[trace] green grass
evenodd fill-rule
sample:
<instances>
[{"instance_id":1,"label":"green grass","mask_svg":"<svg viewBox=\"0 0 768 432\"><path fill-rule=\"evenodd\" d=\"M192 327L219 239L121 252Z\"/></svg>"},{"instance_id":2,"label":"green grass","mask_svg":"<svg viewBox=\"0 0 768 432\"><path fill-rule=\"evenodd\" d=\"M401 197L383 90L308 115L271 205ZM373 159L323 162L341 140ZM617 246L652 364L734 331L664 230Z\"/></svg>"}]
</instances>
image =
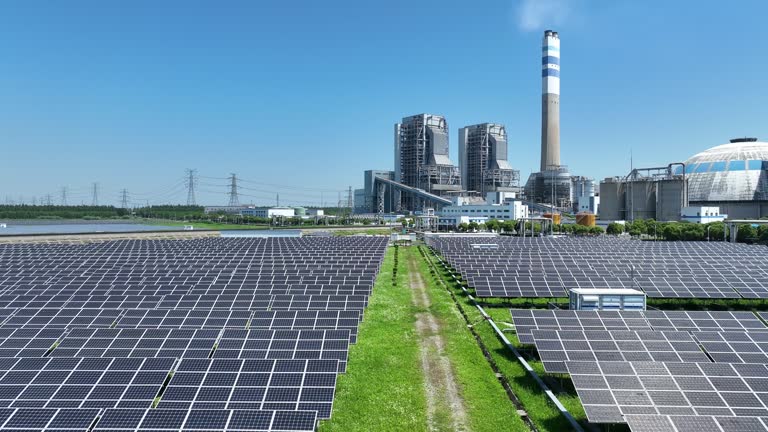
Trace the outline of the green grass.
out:
<instances>
[{"instance_id":1,"label":"green grass","mask_svg":"<svg viewBox=\"0 0 768 432\"><path fill-rule=\"evenodd\" d=\"M445 353L451 361L454 375L467 412L468 429L476 432L511 431L530 430L520 418L488 363L449 294L430 273L428 265L415 247L398 247L397 272L393 285L393 271L395 267L395 247L388 251L359 331L358 342L350 348L347 372L338 378L332 419L320 422L320 432L340 431L427 431L426 398L420 356L420 344L415 330L416 314L428 311L413 305L408 279L408 260L414 260L426 284L431 303L428 310L442 324ZM432 422L438 430L452 431L451 412L443 409L436 412Z\"/></svg>"},{"instance_id":2,"label":"green grass","mask_svg":"<svg viewBox=\"0 0 768 432\"><path fill-rule=\"evenodd\" d=\"M572 430L570 425L548 398L537 384L498 337L488 322L483 319L480 313L471 303L457 284L446 270L436 262L438 273L448 285L461 304L465 312L472 322L476 323L474 327L488 349L501 372L508 380L514 392L523 405L529 416L539 430L556 432ZM547 300L537 300L532 302L523 301L503 302L491 301L483 307L502 330L506 327L501 323L511 321L508 307L530 307L525 305L532 303L544 306ZM566 407L576 420L584 424L586 420L586 416L579 400L574 391L564 381L563 391L553 390L562 404ZM540 362L531 362L532 367L542 373ZM516 341L512 333L505 333L508 339Z\"/></svg>"},{"instance_id":3,"label":"green grass","mask_svg":"<svg viewBox=\"0 0 768 432\"><path fill-rule=\"evenodd\" d=\"M350 347L347 373L339 376L332 418L320 423L319 430L323 432L338 431L426 431L426 404L423 379L419 365L419 346L414 326L415 320L415 310L411 303L411 294L407 286L407 268L404 259L398 259L396 279L393 286L393 270L395 266L395 248L389 248L365 313L365 317L359 329L358 342Z\"/></svg>"},{"instance_id":4,"label":"green grass","mask_svg":"<svg viewBox=\"0 0 768 432\"><path fill-rule=\"evenodd\" d=\"M410 258L418 260L420 273L426 283L431 303L430 311L443 326L442 335L445 341L445 352L452 364L455 377L463 398L467 413L469 430L476 431L525 431L530 429L517 414L515 406L509 399L505 391L485 357L473 335L467 328L467 324L454 303L449 293L430 272L428 264L415 247L405 248Z\"/></svg>"}]
</instances>

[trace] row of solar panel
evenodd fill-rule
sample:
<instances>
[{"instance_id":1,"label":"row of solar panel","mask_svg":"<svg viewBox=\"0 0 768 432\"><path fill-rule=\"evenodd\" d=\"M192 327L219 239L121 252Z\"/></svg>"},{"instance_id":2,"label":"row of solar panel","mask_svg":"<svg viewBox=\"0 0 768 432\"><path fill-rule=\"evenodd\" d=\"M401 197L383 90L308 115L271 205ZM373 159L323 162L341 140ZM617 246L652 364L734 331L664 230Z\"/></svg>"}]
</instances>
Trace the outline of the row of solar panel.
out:
<instances>
[{"instance_id":1,"label":"row of solar panel","mask_svg":"<svg viewBox=\"0 0 768 432\"><path fill-rule=\"evenodd\" d=\"M253 265L273 253L282 253L280 248L256 250L245 239L235 242L236 253L214 254L207 251L226 248L228 241L215 241L216 247L200 254L201 243L185 242L182 253L172 241L152 246L144 242L137 250L124 243L52 251L48 244L0 251L0 265L8 279L0 285L0 303L12 307L0 308L0 407L8 416L1 429L61 430L63 419L76 409L85 416L93 414L99 418L79 421L92 430L314 430L316 419L331 417L337 373L344 372L349 345L355 341L357 329L386 246L386 238L353 241L354 247L327 261L328 270L360 260L353 255L367 255L365 268L344 268L361 273L353 279L345 277L356 295L273 295L284 289L280 284L261 285L249 283L249 276L275 282L273 266ZM131 291L122 271L127 265L158 276L142 278L142 290L177 280L189 281L187 292L164 292L160 295L143 296ZM186 279L190 265L211 257L214 279ZM297 249L295 262L314 260L310 253ZM41 273L31 268L39 257L50 266ZM279 272L305 271L297 265ZM298 274L284 277L293 280L303 277ZM196 256L196 260L183 261L185 256ZM333 247L333 241L324 241L325 247ZM34 424L24 425L23 416ZM206 424L201 413L211 417ZM250 251L261 257L246 256Z\"/></svg>"},{"instance_id":2,"label":"row of solar panel","mask_svg":"<svg viewBox=\"0 0 768 432\"><path fill-rule=\"evenodd\" d=\"M533 339L547 373L569 373L589 420L594 423L628 423L633 431L650 432L652 425L673 423L676 427L681 416L687 416L685 424L713 424L713 416L727 418L724 424L736 427L752 423L732 419L764 417L768 411L768 327L752 312L682 311L585 311L512 309L511 313L520 341ZM754 430L723 428L722 430Z\"/></svg>"},{"instance_id":3,"label":"row of solar panel","mask_svg":"<svg viewBox=\"0 0 768 432\"><path fill-rule=\"evenodd\" d=\"M768 313L761 312L760 317L749 311L658 311L654 310L640 311L553 310L532 309L510 309L511 315L518 339L521 344L534 344L532 331L537 329L550 330L578 330L637 331L644 330L667 331L768 331L768 328L763 320L768 321Z\"/></svg>"},{"instance_id":4,"label":"row of solar panel","mask_svg":"<svg viewBox=\"0 0 768 432\"><path fill-rule=\"evenodd\" d=\"M15 431L109 431L117 432L142 431L210 431L215 430L225 432L295 432L314 431L316 420L316 412L312 411L231 410L209 410L129 409L16 409L2 408L0 412L0 426L2 430Z\"/></svg>"},{"instance_id":5,"label":"row of solar panel","mask_svg":"<svg viewBox=\"0 0 768 432\"><path fill-rule=\"evenodd\" d=\"M633 288L642 290L652 297L699 298L768 298L768 248L722 246L714 242L705 242L691 246L659 247L636 247L624 240L586 240L573 239L558 241L523 242L505 239L493 239L494 243L506 247L503 251L474 249L473 245L478 239L440 239L432 241L432 245L440 251L447 263L461 272L480 297L565 297L571 288ZM515 255L509 251L535 250L548 256L535 260ZM723 249L731 252L734 264L729 266L722 264ZM562 255L550 254L550 248L565 246L566 250L559 250ZM587 243L596 251L591 254L579 248ZM679 253L680 249L698 252L686 255ZM737 251L746 259L737 259L733 251ZM659 255L660 250L672 251L667 255Z\"/></svg>"}]
</instances>

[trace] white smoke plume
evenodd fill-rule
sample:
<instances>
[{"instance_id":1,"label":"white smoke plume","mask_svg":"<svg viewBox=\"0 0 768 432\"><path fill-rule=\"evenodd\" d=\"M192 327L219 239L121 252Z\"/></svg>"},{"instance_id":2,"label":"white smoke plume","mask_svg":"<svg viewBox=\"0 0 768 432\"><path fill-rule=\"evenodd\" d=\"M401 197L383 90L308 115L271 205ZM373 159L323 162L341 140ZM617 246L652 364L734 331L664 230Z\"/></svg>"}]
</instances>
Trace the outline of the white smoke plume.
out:
<instances>
[{"instance_id":1,"label":"white smoke plume","mask_svg":"<svg viewBox=\"0 0 768 432\"><path fill-rule=\"evenodd\" d=\"M564 23L566 19L570 16L572 12L573 0L518 0L516 12L516 16L518 27L523 31L535 31L558 26Z\"/></svg>"}]
</instances>

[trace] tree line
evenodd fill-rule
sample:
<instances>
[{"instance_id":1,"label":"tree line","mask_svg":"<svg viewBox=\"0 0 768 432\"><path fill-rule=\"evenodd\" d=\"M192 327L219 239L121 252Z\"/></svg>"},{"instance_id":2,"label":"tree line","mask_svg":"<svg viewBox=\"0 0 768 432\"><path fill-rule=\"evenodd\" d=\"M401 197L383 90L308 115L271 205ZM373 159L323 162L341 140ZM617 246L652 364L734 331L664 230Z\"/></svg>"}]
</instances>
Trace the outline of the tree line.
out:
<instances>
[{"instance_id":1,"label":"tree line","mask_svg":"<svg viewBox=\"0 0 768 432\"><path fill-rule=\"evenodd\" d=\"M727 241L730 237L730 233L726 224L722 222L714 222L701 224L686 222L658 222L652 219L629 221L623 224L614 222L608 225L606 232L611 235L618 235L626 233L634 237L642 237L674 241ZM761 225L754 227L750 224L742 224L738 226L737 242L748 243L757 243L768 244L768 225Z\"/></svg>"},{"instance_id":2,"label":"tree line","mask_svg":"<svg viewBox=\"0 0 768 432\"><path fill-rule=\"evenodd\" d=\"M81 205L77 206L31 205L22 204L20 205L0 205L0 219L14 219L18 220L27 219L109 219L129 217L130 213L128 209L117 208L113 206L93 206Z\"/></svg>"},{"instance_id":3,"label":"tree line","mask_svg":"<svg viewBox=\"0 0 768 432\"><path fill-rule=\"evenodd\" d=\"M515 234L522 235L523 226L521 221L509 220L504 221L491 219L483 223L472 222L459 224L457 228L461 232L498 232L504 234ZM591 227L575 224L556 224L552 226L553 232L562 234L585 235L597 235L602 234L606 231L601 227L597 226ZM542 225L538 222L525 222L525 230L529 233L533 230L534 235L540 234L542 230Z\"/></svg>"}]
</instances>

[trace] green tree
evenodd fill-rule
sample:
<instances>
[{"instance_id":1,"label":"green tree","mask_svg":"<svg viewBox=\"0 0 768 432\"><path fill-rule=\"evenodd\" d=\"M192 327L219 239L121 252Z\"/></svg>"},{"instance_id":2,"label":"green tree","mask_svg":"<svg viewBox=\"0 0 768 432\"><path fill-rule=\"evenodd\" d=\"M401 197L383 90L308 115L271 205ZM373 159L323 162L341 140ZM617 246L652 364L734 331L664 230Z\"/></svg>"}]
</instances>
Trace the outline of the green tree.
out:
<instances>
[{"instance_id":1,"label":"green tree","mask_svg":"<svg viewBox=\"0 0 768 432\"><path fill-rule=\"evenodd\" d=\"M501 227L505 233L511 233L515 231L516 229L516 222L513 220L507 220L501 223Z\"/></svg>"},{"instance_id":2,"label":"green tree","mask_svg":"<svg viewBox=\"0 0 768 432\"><path fill-rule=\"evenodd\" d=\"M713 222L705 225L705 231L709 230L708 231L710 241L724 241L727 237L727 233L728 231L726 225L722 222Z\"/></svg>"},{"instance_id":3,"label":"green tree","mask_svg":"<svg viewBox=\"0 0 768 432\"><path fill-rule=\"evenodd\" d=\"M500 222L497 220L493 219L489 219L485 224L486 227L489 231L494 232L498 231L501 226Z\"/></svg>"},{"instance_id":4,"label":"green tree","mask_svg":"<svg viewBox=\"0 0 768 432\"><path fill-rule=\"evenodd\" d=\"M590 227L585 226L576 224L574 224L572 230L573 228L573 233L576 235L584 235L589 234L590 230Z\"/></svg>"},{"instance_id":5,"label":"green tree","mask_svg":"<svg viewBox=\"0 0 768 432\"><path fill-rule=\"evenodd\" d=\"M693 241L704 240L706 237L706 231L704 226L700 224L690 223L688 224L681 224L681 232L682 240L689 241Z\"/></svg>"},{"instance_id":6,"label":"green tree","mask_svg":"<svg viewBox=\"0 0 768 432\"><path fill-rule=\"evenodd\" d=\"M463 222L458 225L458 230L461 232L467 232L469 228L469 224Z\"/></svg>"},{"instance_id":7,"label":"green tree","mask_svg":"<svg viewBox=\"0 0 768 432\"><path fill-rule=\"evenodd\" d=\"M598 226L591 226L593 227L588 227L589 229L589 233L593 235L600 235L604 233L605 233L605 231L602 227Z\"/></svg>"},{"instance_id":8,"label":"green tree","mask_svg":"<svg viewBox=\"0 0 768 432\"><path fill-rule=\"evenodd\" d=\"M479 228L479 224L476 222L473 221L468 224L468 230L472 232L474 232L478 230Z\"/></svg>"},{"instance_id":9,"label":"green tree","mask_svg":"<svg viewBox=\"0 0 768 432\"><path fill-rule=\"evenodd\" d=\"M671 223L666 225L665 225L662 231L662 235L664 239L672 241L682 240L682 231L680 227L681 224L675 223Z\"/></svg>"},{"instance_id":10,"label":"green tree","mask_svg":"<svg viewBox=\"0 0 768 432\"><path fill-rule=\"evenodd\" d=\"M758 241L762 243L768 243L768 225L760 225L760 226L757 231Z\"/></svg>"},{"instance_id":11,"label":"green tree","mask_svg":"<svg viewBox=\"0 0 768 432\"><path fill-rule=\"evenodd\" d=\"M614 235L619 235L623 233L624 231L624 225L616 222L615 222L608 224L607 230L607 234Z\"/></svg>"},{"instance_id":12,"label":"green tree","mask_svg":"<svg viewBox=\"0 0 768 432\"><path fill-rule=\"evenodd\" d=\"M738 226L737 237L738 242L750 243L756 239L757 235L757 230L749 224L742 224Z\"/></svg>"}]
</instances>

